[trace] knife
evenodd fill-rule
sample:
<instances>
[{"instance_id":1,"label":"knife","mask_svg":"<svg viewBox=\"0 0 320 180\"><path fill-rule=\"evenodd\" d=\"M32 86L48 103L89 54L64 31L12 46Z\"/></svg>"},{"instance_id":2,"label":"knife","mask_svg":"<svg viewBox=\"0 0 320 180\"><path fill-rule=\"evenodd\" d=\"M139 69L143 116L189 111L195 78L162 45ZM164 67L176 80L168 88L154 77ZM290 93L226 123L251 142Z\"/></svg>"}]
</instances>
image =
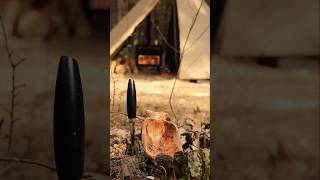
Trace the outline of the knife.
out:
<instances>
[{"instance_id":1,"label":"knife","mask_svg":"<svg viewBox=\"0 0 320 180\"><path fill-rule=\"evenodd\" d=\"M135 84L134 80L129 79L128 83L127 94L127 112L130 125L131 144L132 145L134 145L135 130L135 126L136 110L136 93Z\"/></svg>"},{"instance_id":2,"label":"knife","mask_svg":"<svg viewBox=\"0 0 320 180\"><path fill-rule=\"evenodd\" d=\"M55 161L58 178L61 180L76 180L81 179L84 167L84 134L85 132L83 94L79 69L77 61L70 57L62 56L61 55L56 83L54 107L54 130L53 128L54 136L54 145Z\"/></svg>"}]
</instances>

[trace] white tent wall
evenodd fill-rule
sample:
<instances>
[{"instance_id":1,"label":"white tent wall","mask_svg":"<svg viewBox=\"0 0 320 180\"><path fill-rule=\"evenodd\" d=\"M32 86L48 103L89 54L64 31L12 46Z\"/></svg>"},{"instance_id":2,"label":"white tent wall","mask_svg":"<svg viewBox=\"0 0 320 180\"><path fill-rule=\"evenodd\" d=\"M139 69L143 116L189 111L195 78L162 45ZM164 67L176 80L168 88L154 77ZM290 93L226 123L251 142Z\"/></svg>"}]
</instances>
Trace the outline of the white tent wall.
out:
<instances>
[{"instance_id":1,"label":"white tent wall","mask_svg":"<svg viewBox=\"0 0 320 180\"><path fill-rule=\"evenodd\" d=\"M219 53L226 56L314 56L319 55L319 43L320 39L319 34L320 31L319 26L320 19L319 12L319 0L243 0L239 1L227 1L225 7L221 28L219 31L218 41Z\"/></svg>"},{"instance_id":2,"label":"white tent wall","mask_svg":"<svg viewBox=\"0 0 320 180\"><path fill-rule=\"evenodd\" d=\"M202 0L177 0L177 9L179 30L180 50L182 50L187 38L189 31L198 9L202 5L193 28L189 36L180 64L178 77L181 79L210 79L210 9L205 0L201 5ZM136 28L155 7L160 0L140 0L112 29L110 33L110 56L113 57L121 46L134 31Z\"/></svg>"},{"instance_id":3,"label":"white tent wall","mask_svg":"<svg viewBox=\"0 0 320 180\"><path fill-rule=\"evenodd\" d=\"M204 0L193 28L190 33L180 64L179 74L178 75L179 79L210 79L210 9ZM177 4L179 27L180 51L182 52L185 43L192 23L201 4L202 0L191 0L187 1L183 0L176 0Z\"/></svg>"}]
</instances>

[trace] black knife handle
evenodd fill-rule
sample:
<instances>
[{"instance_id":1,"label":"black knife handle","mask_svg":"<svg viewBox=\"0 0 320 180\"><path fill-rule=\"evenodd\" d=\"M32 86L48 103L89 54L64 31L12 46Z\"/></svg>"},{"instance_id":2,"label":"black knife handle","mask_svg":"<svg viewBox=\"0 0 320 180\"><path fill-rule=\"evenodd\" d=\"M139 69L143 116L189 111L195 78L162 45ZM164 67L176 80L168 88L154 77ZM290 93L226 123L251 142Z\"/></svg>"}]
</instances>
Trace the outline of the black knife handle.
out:
<instances>
[{"instance_id":1,"label":"black knife handle","mask_svg":"<svg viewBox=\"0 0 320 180\"><path fill-rule=\"evenodd\" d=\"M127 94L127 108L128 118L136 118L136 93L135 84L134 80L129 79L128 83Z\"/></svg>"},{"instance_id":2,"label":"black knife handle","mask_svg":"<svg viewBox=\"0 0 320 180\"><path fill-rule=\"evenodd\" d=\"M84 165L84 136L85 138L84 109L82 87L78 64L74 59L65 56L61 56L59 66L56 84L54 108L54 148L57 173L60 180L76 180L81 178L82 176Z\"/></svg>"}]
</instances>

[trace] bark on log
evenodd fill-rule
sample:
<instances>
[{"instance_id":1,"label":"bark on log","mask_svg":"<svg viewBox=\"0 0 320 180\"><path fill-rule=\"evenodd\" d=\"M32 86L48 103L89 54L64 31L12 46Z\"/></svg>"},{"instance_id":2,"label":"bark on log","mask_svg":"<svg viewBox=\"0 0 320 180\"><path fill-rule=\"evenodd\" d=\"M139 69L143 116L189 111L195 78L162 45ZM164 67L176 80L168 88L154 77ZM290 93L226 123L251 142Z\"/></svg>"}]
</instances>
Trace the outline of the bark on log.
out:
<instances>
[{"instance_id":1,"label":"bark on log","mask_svg":"<svg viewBox=\"0 0 320 180\"><path fill-rule=\"evenodd\" d=\"M210 150L206 148L202 149L184 152L174 155L174 157L163 155L159 155L153 160L148 161L144 154L140 154L132 156L124 156L121 162L121 174L124 179L129 179L144 178L148 176L152 176L156 179L178 179L187 180L191 179L204 180L210 179ZM151 170L142 170L146 167ZM147 163L143 165L142 163Z\"/></svg>"},{"instance_id":2,"label":"bark on log","mask_svg":"<svg viewBox=\"0 0 320 180\"><path fill-rule=\"evenodd\" d=\"M200 150L195 150L187 152L185 152L180 155L175 156L175 161L180 165L181 169L182 176L181 179L201 179L205 180L206 179L210 179L210 150L208 149L198 149Z\"/></svg>"},{"instance_id":3,"label":"bark on log","mask_svg":"<svg viewBox=\"0 0 320 180\"><path fill-rule=\"evenodd\" d=\"M196 179L205 180L210 179L210 149L206 148L202 149L186 151L178 153L173 156L164 155L162 154L158 155L153 159L147 156L146 152L144 150L140 137L136 135L136 142L134 146L130 144L127 145L126 154L121 161L121 174L124 179L134 179L145 178L149 176L155 177L155 179Z\"/></svg>"}]
</instances>

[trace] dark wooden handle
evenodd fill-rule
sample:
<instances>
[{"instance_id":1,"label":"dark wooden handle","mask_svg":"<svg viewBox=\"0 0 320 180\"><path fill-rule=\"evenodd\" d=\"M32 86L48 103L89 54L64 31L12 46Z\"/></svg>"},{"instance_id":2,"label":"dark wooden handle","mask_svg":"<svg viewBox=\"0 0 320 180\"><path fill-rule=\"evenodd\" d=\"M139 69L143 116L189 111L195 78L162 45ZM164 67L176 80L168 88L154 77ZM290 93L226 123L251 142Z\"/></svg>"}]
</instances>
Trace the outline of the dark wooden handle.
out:
<instances>
[{"instance_id":1,"label":"dark wooden handle","mask_svg":"<svg viewBox=\"0 0 320 180\"><path fill-rule=\"evenodd\" d=\"M135 84L134 80L129 79L128 83L127 94L127 108L128 118L136 118L136 93Z\"/></svg>"},{"instance_id":2,"label":"dark wooden handle","mask_svg":"<svg viewBox=\"0 0 320 180\"><path fill-rule=\"evenodd\" d=\"M61 56L60 60L56 84L54 108L54 148L57 173L60 180L79 180L82 176L84 164L84 139L85 135L84 114L84 109L82 88L78 64L75 60L69 57Z\"/></svg>"}]
</instances>

